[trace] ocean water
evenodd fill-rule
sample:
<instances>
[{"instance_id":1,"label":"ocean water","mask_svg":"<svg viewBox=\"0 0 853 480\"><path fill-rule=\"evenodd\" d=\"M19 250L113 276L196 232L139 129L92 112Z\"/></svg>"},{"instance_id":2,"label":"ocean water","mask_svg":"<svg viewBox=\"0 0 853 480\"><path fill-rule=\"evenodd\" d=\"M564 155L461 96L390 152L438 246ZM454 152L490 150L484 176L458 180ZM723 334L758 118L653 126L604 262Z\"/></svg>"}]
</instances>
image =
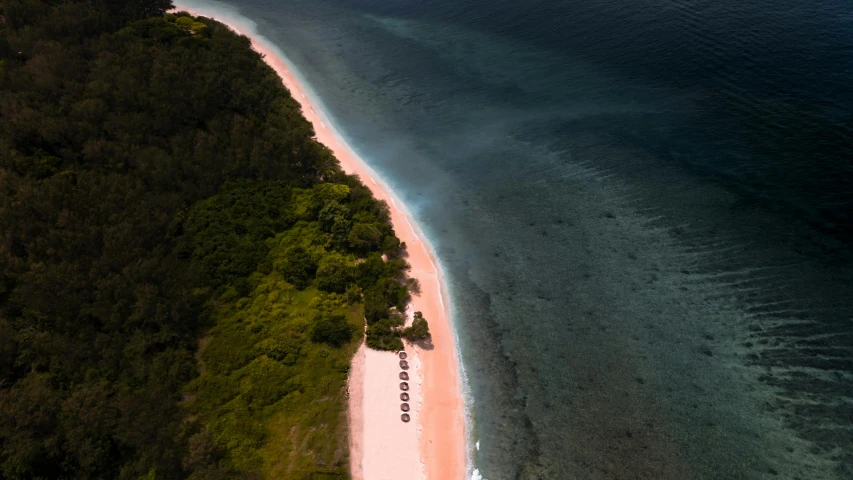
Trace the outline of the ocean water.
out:
<instances>
[{"instance_id":1,"label":"ocean water","mask_svg":"<svg viewBox=\"0 0 853 480\"><path fill-rule=\"evenodd\" d=\"M436 248L447 274L469 394L472 477L488 479L853 479L853 27L853 3L834 0L583 0L230 0L224 3L186 0L248 18L297 66L342 134L407 203Z\"/></svg>"}]
</instances>

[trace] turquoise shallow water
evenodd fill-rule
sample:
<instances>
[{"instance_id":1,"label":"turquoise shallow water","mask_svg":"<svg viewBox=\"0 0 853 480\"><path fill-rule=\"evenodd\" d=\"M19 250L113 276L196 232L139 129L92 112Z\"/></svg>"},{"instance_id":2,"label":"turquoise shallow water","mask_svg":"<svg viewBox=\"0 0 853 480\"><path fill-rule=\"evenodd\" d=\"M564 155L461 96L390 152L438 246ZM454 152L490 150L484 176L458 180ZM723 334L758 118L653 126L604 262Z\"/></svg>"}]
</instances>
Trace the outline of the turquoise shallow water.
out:
<instances>
[{"instance_id":1,"label":"turquoise shallow water","mask_svg":"<svg viewBox=\"0 0 853 480\"><path fill-rule=\"evenodd\" d=\"M446 270L470 393L472 465L486 479L687 479L853 479L853 235L853 95L848 85L853 69L853 5L841 2L564 1L394 0L234 0L226 4L198 2L252 19L298 68L347 139L407 203L434 244Z\"/></svg>"}]
</instances>

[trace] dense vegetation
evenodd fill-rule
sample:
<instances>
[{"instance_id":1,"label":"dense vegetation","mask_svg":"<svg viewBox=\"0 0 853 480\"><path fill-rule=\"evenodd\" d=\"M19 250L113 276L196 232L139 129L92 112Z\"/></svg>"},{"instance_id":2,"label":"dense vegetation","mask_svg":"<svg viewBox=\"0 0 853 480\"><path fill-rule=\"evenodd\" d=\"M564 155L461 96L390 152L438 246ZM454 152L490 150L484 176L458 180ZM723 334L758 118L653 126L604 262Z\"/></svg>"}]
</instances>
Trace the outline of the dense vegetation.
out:
<instances>
[{"instance_id":1,"label":"dense vegetation","mask_svg":"<svg viewBox=\"0 0 853 480\"><path fill-rule=\"evenodd\" d=\"M376 348L400 348L400 335L421 339L426 324L398 330L412 283L405 281L404 249L389 224L388 211L357 179L342 174L330 152L313 139L313 130L275 74L249 46L248 40L207 19L165 14L168 0L1 0L0 5L0 479L69 478L344 478L346 474L346 428L343 422L344 382L349 361L368 320L368 344Z\"/></svg>"},{"instance_id":2,"label":"dense vegetation","mask_svg":"<svg viewBox=\"0 0 853 480\"><path fill-rule=\"evenodd\" d=\"M383 262L375 246L362 247L354 236L341 234L340 221L369 225L392 236L389 225L378 220L386 215L384 205L373 200L365 188L352 178L340 177L341 183L319 183L310 188L290 187L281 182L243 182L226 184L219 194L199 202L185 213L183 223L188 241L177 248L193 259L191 265L215 292L206 312L212 316L210 333L203 338L200 359L201 374L185 388L184 410L206 427L190 438L190 459L205 459L199 467L218 473L227 465L227 471L261 471L269 478L306 478L307 473L339 474L347 467L344 382L351 358L365 325L361 291L374 289L382 281L401 279L406 265L400 259ZM387 255L399 255L399 245L391 240ZM221 456L230 453L211 468L209 459ZM371 264L383 267L378 273L368 269ZM339 215L329 218L323 212L338 211Z\"/></svg>"}]
</instances>

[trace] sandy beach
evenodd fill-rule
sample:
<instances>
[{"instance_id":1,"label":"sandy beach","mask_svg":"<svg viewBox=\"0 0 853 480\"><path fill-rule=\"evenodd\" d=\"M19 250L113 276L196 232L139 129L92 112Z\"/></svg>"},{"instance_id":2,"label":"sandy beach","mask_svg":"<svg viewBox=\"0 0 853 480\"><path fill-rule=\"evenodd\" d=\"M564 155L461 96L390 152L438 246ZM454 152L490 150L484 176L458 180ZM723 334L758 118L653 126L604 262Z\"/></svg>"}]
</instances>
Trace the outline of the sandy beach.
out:
<instances>
[{"instance_id":1,"label":"sandy beach","mask_svg":"<svg viewBox=\"0 0 853 480\"><path fill-rule=\"evenodd\" d=\"M374 351L362 346L354 357L349 381L350 455L353 478L357 480L446 480L463 479L466 474L464 407L453 333L451 327L446 288L432 250L402 204L376 174L346 143L319 109L312 105L310 97L274 46L255 33L254 24L183 5L176 1L176 7L192 14L215 18L251 39L253 47L280 76L293 97L301 104L304 116L313 124L317 140L332 150L346 173L358 175L378 199L386 200L390 208L392 222L397 235L407 246L412 277L419 280L422 292L413 298L408 313L410 319L414 311L421 311L429 323L432 336L431 345L425 348L407 344L411 420L408 424L401 421L399 363L396 353Z\"/></svg>"}]
</instances>

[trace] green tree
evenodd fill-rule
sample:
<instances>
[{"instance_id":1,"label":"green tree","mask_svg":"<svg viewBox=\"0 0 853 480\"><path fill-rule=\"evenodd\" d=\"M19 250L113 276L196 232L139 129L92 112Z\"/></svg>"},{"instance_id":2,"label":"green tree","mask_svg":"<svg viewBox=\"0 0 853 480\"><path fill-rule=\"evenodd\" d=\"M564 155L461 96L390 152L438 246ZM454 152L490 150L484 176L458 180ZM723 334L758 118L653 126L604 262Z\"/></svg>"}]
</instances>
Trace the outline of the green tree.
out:
<instances>
[{"instance_id":1,"label":"green tree","mask_svg":"<svg viewBox=\"0 0 853 480\"><path fill-rule=\"evenodd\" d=\"M106 14L110 17L112 21L121 24L131 21L144 18L164 15L166 11L175 8L171 0L100 0L100 2L93 2L103 4Z\"/></svg>"},{"instance_id":2,"label":"green tree","mask_svg":"<svg viewBox=\"0 0 853 480\"><path fill-rule=\"evenodd\" d=\"M375 248L379 246L379 243L382 238L382 235L378 228L373 224L365 223L357 223L353 225L348 237L349 243L352 248L359 250L367 250Z\"/></svg>"},{"instance_id":3,"label":"green tree","mask_svg":"<svg viewBox=\"0 0 853 480\"><path fill-rule=\"evenodd\" d=\"M332 253L323 257L316 272L316 282L319 289L324 291L338 293L344 293L351 280L351 270L344 257L340 254Z\"/></svg>"},{"instance_id":4,"label":"green tree","mask_svg":"<svg viewBox=\"0 0 853 480\"><path fill-rule=\"evenodd\" d=\"M286 262L283 268L282 273L285 279L299 289L305 289L314 278L318 266L312 255L302 247L297 246L289 249L286 255Z\"/></svg>"},{"instance_id":5,"label":"green tree","mask_svg":"<svg viewBox=\"0 0 853 480\"><path fill-rule=\"evenodd\" d=\"M430 338L429 327L421 312L414 312L414 318L411 326L404 329L402 333L402 337L412 342L422 341Z\"/></svg>"},{"instance_id":6,"label":"green tree","mask_svg":"<svg viewBox=\"0 0 853 480\"><path fill-rule=\"evenodd\" d=\"M398 351L403 349L403 344L399 334L392 326L388 320L382 320L368 327L367 332L367 338L366 342L369 347L378 350L385 350Z\"/></svg>"},{"instance_id":7,"label":"green tree","mask_svg":"<svg viewBox=\"0 0 853 480\"><path fill-rule=\"evenodd\" d=\"M389 305L383 293L378 288L371 288L364 292L364 311L368 324L372 324L388 318L388 313Z\"/></svg>"},{"instance_id":8,"label":"green tree","mask_svg":"<svg viewBox=\"0 0 853 480\"><path fill-rule=\"evenodd\" d=\"M400 258L406 247L405 243L400 241L393 233L389 235L387 235L383 238L381 250L385 254L390 258Z\"/></svg>"},{"instance_id":9,"label":"green tree","mask_svg":"<svg viewBox=\"0 0 853 480\"><path fill-rule=\"evenodd\" d=\"M349 209L345 206L333 200L326 203L319 213L318 218L325 231L330 231L336 222L338 222L347 217L349 213Z\"/></svg>"},{"instance_id":10,"label":"green tree","mask_svg":"<svg viewBox=\"0 0 853 480\"><path fill-rule=\"evenodd\" d=\"M332 315L318 319L312 330L311 336L313 341L317 343L326 343L335 347L338 347L350 341L353 334L352 326L348 323L346 317L342 315Z\"/></svg>"}]
</instances>

